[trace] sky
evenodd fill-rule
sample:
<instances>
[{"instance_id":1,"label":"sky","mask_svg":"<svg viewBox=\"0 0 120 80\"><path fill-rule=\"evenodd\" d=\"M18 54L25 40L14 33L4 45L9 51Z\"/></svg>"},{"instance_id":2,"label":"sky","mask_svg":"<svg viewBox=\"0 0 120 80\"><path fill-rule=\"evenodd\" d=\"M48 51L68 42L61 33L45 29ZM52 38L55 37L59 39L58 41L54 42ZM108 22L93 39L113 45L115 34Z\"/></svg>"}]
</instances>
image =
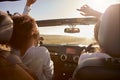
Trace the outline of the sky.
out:
<instances>
[{"instance_id":1,"label":"sky","mask_svg":"<svg viewBox=\"0 0 120 80\"><path fill-rule=\"evenodd\" d=\"M107 7L112 4L116 3L120 3L120 0L38 0L32 5L30 15L37 20L53 19L64 18L69 18L82 17L76 9L81 7L82 5L86 4L93 8L93 9L97 10L101 12L104 12ZM5 11L9 10L11 13L18 12L22 14L22 12L23 12L26 1L27 0L19 0L21 1L9 2L0 2L0 10Z\"/></svg>"},{"instance_id":2,"label":"sky","mask_svg":"<svg viewBox=\"0 0 120 80\"><path fill-rule=\"evenodd\" d=\"M83 17L83 16L79 14L79 12L75 9L77 9L84 5L85 4L89 5L92 8L98 11L103 13L107 7L111 5L112 4L116 3L120 3L120 0L37 0L31 7L30 15L37 20L44 20L51 19L68 18L74 18ZM52 34L58 35L56 34L61 35L67 35L79 37L84 37L82 36L89 38L93 37L93 35L94 25L85 25L77 26L75 26L80 28L80 33L76 33L72 34L68 33L64 33L64 28L66 27L70 27L67 25L60 27L59 26L55 27L39 27L40 31L40 34L49 34L50 36L50 34L54 35ZM21 1L11 2L0 2L0 10L5 11L5 12L9 10L12 14L16 12L18 12L22 14L23 11L25 6L26 0L19 0ZM87 26L87 29L86 27ZM90 26L92 27L89 27Z\"/></svg>"}]
</instances>

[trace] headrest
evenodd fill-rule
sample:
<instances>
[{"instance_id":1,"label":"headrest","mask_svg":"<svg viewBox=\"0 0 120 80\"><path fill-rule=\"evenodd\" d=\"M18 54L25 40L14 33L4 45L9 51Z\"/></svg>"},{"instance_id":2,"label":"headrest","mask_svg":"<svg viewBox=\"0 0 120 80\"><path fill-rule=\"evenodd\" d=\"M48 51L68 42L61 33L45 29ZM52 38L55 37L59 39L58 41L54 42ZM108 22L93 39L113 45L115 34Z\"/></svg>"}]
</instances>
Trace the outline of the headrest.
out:
<instances>
[{"instance_id":1,"label":"headrest","mask_svg":"<svg viewBox=\"0 0 120 80\"><path fill-rule=\"evenodd\" d=\"M13 22L11 18L5 13L1 11L0 12L0 44L4 44L8 42L11 37L13 28Z\"/></svg>"},{"instance_id":2,"label":"headrest","mask_svg":"<svg viewBox=\"0 0 120 80\"><path fill-rule=\"evenodd\" d=\"M104 51L113 57L120 57L120 4L113 4L115 5L111 5L110 8L109 6L103 15L101 19L101 20L98 36L98 40L101 47Z\"/></svg>"}]
</instances>

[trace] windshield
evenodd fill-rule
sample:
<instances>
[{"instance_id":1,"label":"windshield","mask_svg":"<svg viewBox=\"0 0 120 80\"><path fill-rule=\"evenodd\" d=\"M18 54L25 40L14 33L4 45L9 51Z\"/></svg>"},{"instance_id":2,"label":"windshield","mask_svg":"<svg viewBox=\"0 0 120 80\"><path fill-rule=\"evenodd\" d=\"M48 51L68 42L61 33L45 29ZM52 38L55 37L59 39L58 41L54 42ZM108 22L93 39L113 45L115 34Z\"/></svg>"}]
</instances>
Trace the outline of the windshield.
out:
<instances>
[{"instance_id":1,"label":"windshield","mask_svg":"<svg viewBox=\"0 0 120 80\"><path fill-rule=\"evenodd\" d=\"M94 28L94 25L76 25L76 27L80 29L80 32L78 33L65 33L64 30L67 26L68 27L70 26L68 25L63 26L65 25L61 26L49 27L41 27L39 28L41 36L44 38L44 43L47 44L64 44L62 45L66 44L64 45L69 44L84 44L82 45L86 44L84 45L89 44L93 42L94 42L94 32L93 34L94 30L93 32Z\"/></svg>"},{"instance_id":2,"label":"windshield","mask_svg":"<svg viewBox=\"0 0 120 80\"><path fill-rule=\"evenodd\" d=\"M80 15L78 11L76 10L85 4L89 5L92 8L98 11L103 13L108 6L115 3L120 3L120 0L37 0L35 4L33 6L32 4L30 15L37 20L43 20L60 19L77 18L82 18L85 16ZM82 25L84 24L75 25L75 28L79 28L79 32L75 33L68 33L64 32L65 28L69 28L70 27L69 23L68 25L48 26L45 27L39 26L40 33L41 35L44 39L43 43L46 44L79 44L89 44L95 42L94 35L94 24ZM23 12L26 0L19 0L21 1L9 2L1 2L0 5L0 9L3 11L10 11L12 14L16 12L22 13Z\"/></svg>"}]
</instances>

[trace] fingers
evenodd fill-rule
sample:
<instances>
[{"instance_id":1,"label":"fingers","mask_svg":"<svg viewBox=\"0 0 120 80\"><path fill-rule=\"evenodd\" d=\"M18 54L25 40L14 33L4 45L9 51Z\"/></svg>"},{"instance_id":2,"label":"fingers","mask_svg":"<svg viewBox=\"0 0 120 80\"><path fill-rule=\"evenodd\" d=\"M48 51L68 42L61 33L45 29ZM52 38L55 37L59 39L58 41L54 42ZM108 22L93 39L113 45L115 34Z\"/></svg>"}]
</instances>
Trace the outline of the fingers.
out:
<instances>
[{"instance_id":1,"label":"fingers","mask_svg":"<svg viewBox=\"0 0 120 80\"><path fill-rule=\"evenodd\" d=\"M90 9L91 8L87 5L83 5L80 9L82 11L86 11Z\"/></svg>"},{"instance_id":2,"label":"fingers","mask_svg":"<svg viewBox=\"0 0 120 80\"><path fill-rule=\"evenodd\" d=\"M80 13L81 15L86 16L85 13Z\"/></svg>"},{"instance_id":3,"label":"fingers","mask_svg":"<svg viewBox=\"0 0 120 80\"><path fill-rule=\"evenodd\" d=\"M84 6L80 7L81 8L76 10L78 11L82 11L83 12L87 11L90 7L87 5L82 5Z\"/></svg>"},{"instance_id":4,"label":"fingers","mask_svg":"<svg viewBox=\"0 0 120 80\"><path fill-rule=\"evenodd\" d=\"M25 3L29 6L30 6L37 1L35 0L27 0L27 3Z\"/></svg>"},{"instance_id":5,"label":"fingers","mask_svg":"<svg viewBox=\"0 0 120 80\"><path fill-rule=\"evenodd\" d=\"M27 0L30 1L28 2L32 4L37 1L35 0Z\"/></svg>"},{"instance_id":6,"label":"fingers","mask_svg":"<svg viewBox=\"0 0 120 80\"><path fill-rule=\"evenodd\" d=\"M80 8L89 8L89 6L85 4L86 5L84 5Z\"/></svg>"},{"instance_id":7,"label":"fingers","mask_svg":"<svg viewBox=\"0 0 120 80\"><path fill-rule=\"evenodd\" d=\"M80 11L80 9L75 9L78 11Z\"/></svg>"},{"instance_id":8,"label":"fingers","mask_svg":"<svg viewBox=\"0 0 120 80\"><path fill-rule=\"evenodd\" d=\"M81 12L79 13L84 16L85 16L85 13ZM76 9L78 11L82 11L80 9Z\"/></svg>"},{"instance_id":9,"label":"fingers","mask_svg":"<svg viewBox=\"0 0 120 80\"><path fill-rule=\"evenodd\" d=\"M32 3L36 2L36 0L32 0Z\"/></svg>"},{"instance_id":10,"label":"fingers","mask_svg":"<svg viewBox=\"0 0 120 80\"><path fill-rule=\"evenodd\" d=\"M91 11L92 11L90 7L89 6L85 4L86 5L82 5L84 6L80 7L80 9L78 9L76 10L81 12L79 13L84 16L90 16L91 15Z\"/></svg>"}]
</instances>

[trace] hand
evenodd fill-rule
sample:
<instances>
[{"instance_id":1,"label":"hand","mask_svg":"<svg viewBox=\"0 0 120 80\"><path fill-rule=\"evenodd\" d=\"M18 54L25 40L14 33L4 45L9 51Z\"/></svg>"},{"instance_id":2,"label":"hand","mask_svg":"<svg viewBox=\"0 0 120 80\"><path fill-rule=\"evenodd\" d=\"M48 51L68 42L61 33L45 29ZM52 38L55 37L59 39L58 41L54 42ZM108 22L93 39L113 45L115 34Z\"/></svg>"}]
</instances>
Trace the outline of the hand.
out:
<instances>
[{"instance_id":1,"label":"hand","mask_svg":"<svg viewBox=\"0 0 120 80\"><path fill-rule=\"evenodd\" d=\"M83 5L80 9L76 9L81 12L79 13L84 16L93 16L99 19L102 14L102 13L99 12L91 8L87 5Z\"/></svg>"},{"instance_id":2,"label":"hand","mask_svg":"<svg viewBox=\"0 0 120 80\"><path fill-rule=\"evenodd\" d=\"M27 0L26 5L29 6L30 6L36 2L36 0Z\"/></svg>"},{"instance_id":3,"label":"hand","mask_svg":"<svg viewBox=\"0 0 120 80\"><path fill-rule=\"evenodd\" d=\"M94 14L94 10L87 5L83 5L80 9L76 9L81 12L79 13L84 16L93 16Z\"/></svg>"}]
</instances>

